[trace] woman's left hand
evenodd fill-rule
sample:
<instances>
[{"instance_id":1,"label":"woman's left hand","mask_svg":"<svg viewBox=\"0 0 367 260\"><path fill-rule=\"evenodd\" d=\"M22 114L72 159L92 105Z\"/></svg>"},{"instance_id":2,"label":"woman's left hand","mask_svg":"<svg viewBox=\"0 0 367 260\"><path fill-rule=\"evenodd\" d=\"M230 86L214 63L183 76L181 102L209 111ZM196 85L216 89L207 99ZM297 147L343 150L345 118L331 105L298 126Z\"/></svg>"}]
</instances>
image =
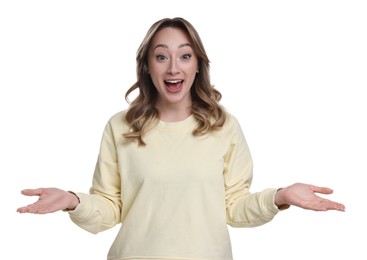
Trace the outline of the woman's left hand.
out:
<instances>
[{"instance_id":1,"label":"woman's left hand","mask_svg":"<svg viewBox=\"0 0 367 260\"><path fill-rule=\"evenodd\" d=\"M332 189L325 187L320 187L312 185L301 183L296 183L285 188L278 190L275 196L275 204L279 207L286 205L292 205L300 207L305 209L317 211L325 211L330 210L345 211L345 207L343 204L326 199L319 196L315 193L328 194L334 193Z\"/></svg>"}]
</instances>

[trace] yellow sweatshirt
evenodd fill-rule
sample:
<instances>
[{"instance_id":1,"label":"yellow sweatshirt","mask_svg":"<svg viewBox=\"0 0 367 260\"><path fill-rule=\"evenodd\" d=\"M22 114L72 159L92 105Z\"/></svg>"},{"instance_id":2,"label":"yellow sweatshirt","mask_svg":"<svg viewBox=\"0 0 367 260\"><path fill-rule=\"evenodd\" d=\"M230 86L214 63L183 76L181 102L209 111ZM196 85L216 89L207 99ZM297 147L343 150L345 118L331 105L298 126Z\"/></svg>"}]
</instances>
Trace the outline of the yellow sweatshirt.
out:
<instances>
[{"instance_id":1,"label":"yellow sweatshirt","mask_svg":"<svg viewBox=\"0 0 367 260\"><path fill-rule=\"evenodd\" d=\"M251 227L261 225L271 220L279 211L274 203L275 189L267 189L261 192L249 193L252 177L252 159L244 136L237 120L230 113L222 129L203 136L193 136L192 131L197 123L193 115L180 122L160 122L144 136L145 146L138 146L136 142L125 143L122 134L127 132L129 128L124 119L125 110L111 117L105 128L102 139L90 194L78 193L80 203L75 210L69 212L72 221L82 228L95 234L121 223L121 227L108 253L108 260L128 259L133 260L161 259L202 260L232 260L231 246L227 224L236 227Z\"/></svg>"}]
</instances>

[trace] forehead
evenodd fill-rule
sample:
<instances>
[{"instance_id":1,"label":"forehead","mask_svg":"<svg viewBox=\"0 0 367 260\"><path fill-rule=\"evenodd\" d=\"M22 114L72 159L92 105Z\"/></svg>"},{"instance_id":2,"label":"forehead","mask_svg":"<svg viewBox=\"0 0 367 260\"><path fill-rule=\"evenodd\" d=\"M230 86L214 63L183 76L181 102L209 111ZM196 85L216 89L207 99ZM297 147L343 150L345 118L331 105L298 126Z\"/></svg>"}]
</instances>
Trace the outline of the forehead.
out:
<instances>
[{"instance_id":1,"label":"forehead","mask_svg":"<svg viewBox=\"0 0 367 260\"><path fill-rule=\"evenodd\" d=\"M190 44L191 46L191 41L186 32L185 33L182 29L171 27L167 27L158 31L153 38L151 48L155 48L160 45L165 45L169 47L167 48L178 48L176 47L181 46L184 44Z\"/></svg>"}]
</instances>

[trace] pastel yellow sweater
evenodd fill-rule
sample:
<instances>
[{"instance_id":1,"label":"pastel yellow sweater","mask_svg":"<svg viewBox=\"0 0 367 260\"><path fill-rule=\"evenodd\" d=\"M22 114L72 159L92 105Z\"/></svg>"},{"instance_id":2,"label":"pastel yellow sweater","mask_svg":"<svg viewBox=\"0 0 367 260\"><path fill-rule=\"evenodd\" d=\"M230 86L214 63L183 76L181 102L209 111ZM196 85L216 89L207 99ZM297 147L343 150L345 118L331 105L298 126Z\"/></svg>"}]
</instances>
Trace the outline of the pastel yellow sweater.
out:
<instances>
[{"instance_id":1,"label":"pastel yellow sweater","mask_svg":"<svg viewBox=\"0 0 367 260\"><path fill-rule=\"evenodd\" d=\"M108 260L137 259L232 260L231 246L227 224L236 227L251 227L261 225L271 220L279 211L274 203L275 189L267 189L261 192L249 193L252 177L252 159L245 138L237 121L232 115L228 114L228 118L221 130L199 137L193 136L192 131L197 123L193 116L179 122L160 122L143 137L147 146L138 146L136 142L125 143L122 134L128 131L128 126L124 120L125 110L111 117L104 130L90 194L78 193L80 203L74 211L69 212L72 221L82 228L93 233L97 233L121 223L121 227L108 253Z\"/></svg>"}]
</instances>

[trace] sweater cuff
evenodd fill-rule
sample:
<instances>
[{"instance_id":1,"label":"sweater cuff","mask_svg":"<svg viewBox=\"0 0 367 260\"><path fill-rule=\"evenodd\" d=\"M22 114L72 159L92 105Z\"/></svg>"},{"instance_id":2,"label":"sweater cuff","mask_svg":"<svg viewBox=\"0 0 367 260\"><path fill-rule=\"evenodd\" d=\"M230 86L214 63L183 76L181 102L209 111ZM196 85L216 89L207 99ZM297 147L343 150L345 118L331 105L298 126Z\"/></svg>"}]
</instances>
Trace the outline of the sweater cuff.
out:
<instances>
[{"instance_id":1,"label":"sweater cuff","mask_svg":"<svg viewBox=\"0 0 367 260\"><path fill-rule=\"evenodd\" d=\"M269 213L274 216L276 214L281 210L275 205L275 195L278 189L272 188L267 188L269 189L265 189L263 193L264 195L264 205L266 205L266 208Z\"/></svg>"},{"instance_id":2,"label":"sweater cuff","mask_svg":"<svg viewBox=\"0 0 367 260\"><path fill-rule=\"evenodd\" d=\"M89 194L81 193L75 193L79 199L81 201L80 202L74 210L68 211L67 211L71 218L78 219L78 221L82 222L88 220L90 215L92 204L90 200L90 196Z\"/></svg>"},{"instance_id":3,"label":"sweater cuff","mask_svg":"<svg viewBox=\"0 0 367 260\"><path fill-rule=\"evenodd\" d=\"M283 188L279 188L277 189L268 189L271 194L272 194L271 199L271 204L273 205L272 207L272 211L276 210L278 212L289 208L290 206L289 204L285 204L278 206L275 204L275 196L278 191L282 189Z\"/></svg>"}]
</instances>

